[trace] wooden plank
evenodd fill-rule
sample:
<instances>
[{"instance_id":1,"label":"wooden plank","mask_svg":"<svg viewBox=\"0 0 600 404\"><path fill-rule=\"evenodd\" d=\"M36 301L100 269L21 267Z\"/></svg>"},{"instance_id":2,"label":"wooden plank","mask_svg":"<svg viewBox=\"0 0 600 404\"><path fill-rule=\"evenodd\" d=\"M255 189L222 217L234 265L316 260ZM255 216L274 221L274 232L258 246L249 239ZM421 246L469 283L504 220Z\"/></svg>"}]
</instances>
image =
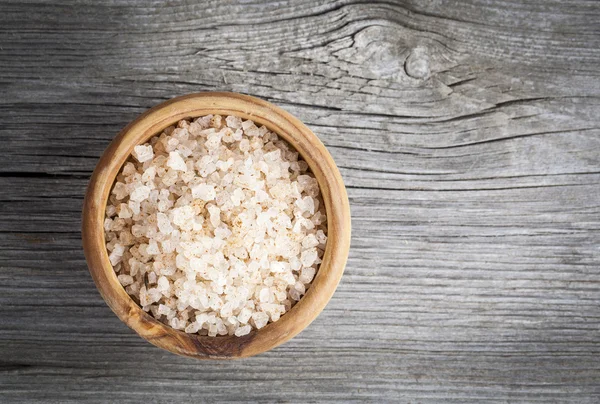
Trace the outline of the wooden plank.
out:
<instances>
[{"instance_id":1,"label":"wooden plank","mask_svg":"<svg viewBox=\"0 0 600 404\"><path fill-rule=\"evenodd\" d=\"M4 152L0 164L0 400L4 402L372 401L379 402L560 402L597 403L600 399L600 204L600 84L597 67L600 61L600 8L595 1L465 0L459 5L441 2L263 1L241 3L116 1L101 3L80 0L69 2L4 1L0 5L0 134ZM352 248L347 271L331 303L317 320L295 339L270 353L242 361L201 363L167 354L145 343L116 318L97 293L86 267L79 236L81 203L87 180L98 158L114 134L146 108L176 95L209 89L246 92L274 102L302 119L325 142L341 169L348 188L353 217Z\"/></svg>"}]
</instances>

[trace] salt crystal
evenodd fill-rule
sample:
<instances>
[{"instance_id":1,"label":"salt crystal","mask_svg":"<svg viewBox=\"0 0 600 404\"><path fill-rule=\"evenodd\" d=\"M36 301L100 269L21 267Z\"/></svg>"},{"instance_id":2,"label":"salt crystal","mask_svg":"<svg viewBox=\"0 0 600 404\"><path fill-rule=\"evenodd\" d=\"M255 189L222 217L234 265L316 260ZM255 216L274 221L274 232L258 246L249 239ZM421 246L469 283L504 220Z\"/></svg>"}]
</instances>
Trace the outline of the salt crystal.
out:
<instances>
[{"instance_id":1,"label":"salt crystal","mask_svg":"<svg viewBox=\"0 0 600 404\"><path fill-rule=\"evenodd\" d=\"M170 234L173 230L173 228L169 219L166 214L158 212L156 216L157 218L157 224L160 232L167 234Z\"/></svg>"},{"instance_id":2,"label":"salt crystal","mask_svg":"<svg viewBox=\"0 0 600 404\"><path fill-rule=\"evenodd\" d=\"M314 214L315 209L315 205L312 197L308 196L306 196L306 197L298 199L296 202L296 206L298 206L303 213L306 212L310 214Z\"/></svg>"},{"instance_id":3,"label":"salt crystal","mask_svg":"<svg viewBox=\"0 0 600 404\"><path fill-rule=\"evenodd\" d=\"M249 139L243 139L240 141L239 148L242 152L248 152L250 148L250 144L248 140Z\"/></svg>"},{"instance_id":4,"label":"salt crystal","mask_svg":"<svg viewBox=\"0 0 600 404\"><path fill-rule=\"evenodd\" d=\"M128 275L120 275L119 274L118 279L121 284L121 285L126 286L130 285L134 283L134 280L132 276Z\"/></svg>"},{"instance_id":5,"label":"salt crystal","mask_svg":"<svg viewBox=\"0 0 600 404\"><path fill-rule=\"evenodd\" d=\"M281 280L287 285L291 285L295 283L296 281L296 279L292 272L285 272L279 275Z\"/></svg>"},{"instance_id":6,"label":"salt crystal","mask_svg":"<svg viewBox=\"0 0 600 404\"><path fill-rule=\"evenodd\" d=\"M180 227L186 227L187 224L191 225L192 221L194 217L194 211L192 207L188 205L172 209L172 222L176 225Z\"/></svg>"},{"instance_id":7,"label":"salt crystal","mask_svg":"<svg viewBox=\"0 0 600 404\"><path fill-rule=\"evenodd\" d=\"M291 288L288 293L289 293L290 298L295 301L299 301L301 299L302 295L296 288Z\"/></svg>"},{"instance_id":8,"label":"salt crystal","mask_svg":"<svg viewBox=\"0 0 600 404\"><path fill-rule=\"evenodd\" d=\"M137 201L142 201L146 199L149 195L151 190L148 186L143 185L139 185L131 192L130 196L130 200Z\"/></svg>"},{"instance_id":9,"label":"salt crystal","mask_svg":"<svg viewBox=\"0 0 600 404\"><path fill-rule=\"evenodd\" d=\"M235 334L235 335L239 337L249 334L251 331L251 327L250 325L246 325L236 329Z\"/></svg>"},{"instance_id":10,"label":"salt crystal","mask_svg":"<svg viewBox=\"0 0 600 404\"><path fill-rule=\"evenodd\" d=\"M304 267L306 268L302 268L301 273L300 271L299 281L305 284L309 284L314 278L316 271L317 270L313 267Z\"/></svg>"},{"instance_id":11,"label":"salt crystal","mask_svg":"<svg viewBox=\"0 0 600 404\"><path fill-rule=\"evenodd\" d=\"M267 127L263 125L264 126L259 127L259 131L258 135L260 136L264 136L267 132L268 134L268 129Z\"/></svg>"},{"instance_id":12,"label":"salt crystal","mask_svg":"<svg viewBox=\"0 0 600 404\"><path fill-rule=\"evenodd\" d=\"M284 263L276 261L272 261L270 265L270 271L274 273L280 273L285 271L286 269Z\"/></svg>"},{"instance_id":13,"label":"salt crystal","mask_svg":"<svg viewBox=\"0 0 600 404\"><path fill-rule=\"evenodd\" d=\"M208 209L210 216L210 220L211 224L215 227L218 227L221 222L220 217L220 212L221 212L219 208L213 205L214 206L209 206Z\"/></svg>"},{"instance_id":14,"label":"salt crystal","mask_svg":"<svg viewBox=\"0 0 600 404\"><path fill-rule=\"evenodd\" d=\"M174 170L181 171L186 171L187 167L185 162L179 153L175 151L169 153L169 158L166 165Z\"/></svg>"},{"instance_id":15,"label":"salt crystal","mask_svg":"<svg viewBox=\"0 0 600 404\"><path fill-rule=\"evenodd\" d=\"M232 200L234 206L239 206L244 199L245 199L245 195L242 189L238 188L236 188L233 192L231 196L231 200Z\"/></svg>"},{"instance_id":16,"label":"salt crystal","mask_svg":"<svg viewBox=\"0 0 600 404\"><path fill-rule=\"evenodd\" d=\"M147 169L146 169L142 175L142 181L147 183L148 182L153 181L156 175L156 167L152 166Z\"/></svg>"},{"instance_id":17,"label":"salt crystal","mask_svg":"<svg viewBox=\"0 0 600 404\"><path fill-rule=\"evenodd\" d=\"M314 264L318 257L317 250L313 248L303 251L302 250L300 261L301 259L302 264L304 267L308 267Z\"/></svg>"},{"instance_id":18,"label":"salt crystal","mask_svg":"<svg viewBox=\"0 0 600 404\"><path fill-rule=\"evenodd\" d=\"M216 195L215 187L213 185L205 184L200 184L191 188L192 196L196 198L200 199L204 201L210 201L215 199Z\"/></svg>"},{"instance_id":19,"label":"salt crystal","mask_svg":"<svg viewBox=\"0 0 600 404\"><path fill-rule=\"evenodd\" d=\"M295 288L300 294L304 294L306 290L305 287L305 285L301 282L296 282L294 286L294 290Z\"/></svg>"},{"instance_id":20,"label":"salt crystal","mask_svg":"<svg viewBox=\"0 0 600 404\"><path fill-rule=\"evenodd\" d=\"M111 253L109 256L110 261L113 266L120 262L123 256L125 250L124 246L123 246L119 244L115 244Z\"/></svg>"},{"instance_id":21,"label":"salt crystal","mask_svg":"<svg viewBox=\"0 0 600 404\"><path fill-rule=\"evenodd\" d=\"M164 276L160 276L158 279L157 284L157 289L162 292L166 292L169 288L169 283L168 279Z\"/></svg>"},{"instance_id":22,"label":"salt crystal","mask_svg":"<svg viewBox=\"0 0 600 404\"><path fill-rule=\"evenodd\" d=\"M327 236L324 234L323 230L318 230L315 236L318 241L321 245L323 245L325 244L327 240Z\"/></svg>"},{"instance_id":23,"label":"salt crystal","mask_svg":"<svg viewBox=\"0 0 600 404\"><path fill-rule=\"evenodd\" d=\"M256 312L252 314L252 318L254 322L255 327L258 329L262 328L267 324L269 320L269 316L266 313L262 312Z\"/></svg>"},{"instance_id":24,"label":"salt crystal","mask_svg":"<svg viewBox=\"0 0 600 404\"><path fill-rule=\"evenodd\" d=\"M294 256L290 258L289 259L290 268L293 270L291 271L297 271L301 269L302 265L301 261L300 260L297 256Z\"/></svg>"},{"instance_id":25,"label":"salt crystal","mask_svg":"<svg viewBox=\"0 0 600 404\"><path fill-rule=\"evenodd\" d=\"M170 320L169 324L172 328L176 329L181 330L185 328L185 322L178 319L178 318L175 317Z\"/></svg>"},{"instance_id":26,"label":"salt crystal","mask_svg":"<svg viewBox=\"0 0 600 404\"><path fill-rule=\"evenodd\" d=\"M119 219L120 218L127 219L132 217L132 212L129 208L127 204L123 203L122 203L117 207Z\"/></svg>"},{"instance_id":27,"label":"salt crystal","mask_svg":"<svg viewBox=\"0 0 600 404\"><path fill-rule=\"evenodd\" d=\"M200 329L200 325L197 323L195 322L190 324L183 330L187 333L196 333Z\"/></svg>"},{"instance_id":28,"label":"salt crystal","mask_svg":"<svg viewBox=\"0 0 600 404\"><path fill-rule=\"evenodd\" d=\"M265 288L267 287L260 289L259 298L259 300L262 302L269 302L270 296L269 288Z\"/></svg>"},{"instance_id":29,"label":"salt crystal","mask_svg":"<svg viewBox=\"0 0 600 404\"><path fill-rule=\"evenodd\" d=\"M113 205L107 205L106 212L106 216L109 218L115 215L117 211L117 208Z\"/></svg>"},{"instance_id":30,"label":"salt crystal","mask_svg":"<svg viewBox=\"0 0 600 404\"><path fill-rule=\"evenodd\" d=\"M226 318L231 317L233 310L232 304L229 301L222 306L220 311L220 315L222 318Z\"/></svg>"},{"instance_id":31,"label":"salt crystal","mask_svg":"<svg viewBox=\"0 0 600 404\"><path fill-rule=\"evenodd\" d=\"M237 318L240 323L245 324L249 321L252 315L252 311L247 308L243 308L238 315Z\"/></svg>"},{"instance_id":32,"label":"salt crystal","mask_svg":"<svg viewBox=\"0 0 600 404\"><path fill-rule=\"evenodd\" d=\"M202 258L192 257L189 262L189 265L191 269L197 272L202 272L206 271L207 267L207 263Z\"/></svg>"},{"instance_id":33,"label":"salt crystal","mask_svg":"<svg viewBox=\"0 0 600 404\"><path fill-rule=\"evenodd\" d=\"M254 125L249 126L248 128L244 129L244 133L248 136L251 137L255 137L259 136L260 132L258 128L253 124Z\"/></svg>"},{"instance_id":34,"label":"salt crystal","mask_svg":"<svg viewBox=\"0 0 600 404\"><path fill-rule=\"evenodd\" d=\"M153 255L157 255L160 254L160 250L156 241L154 240L150 240L146 249L147 254Z\"/></svg>"},{"instance_id":35,"label":"salt crystal","mask_svg":"<svg viewBox=\"0 0 600 404\"><path fill-rule=\"evenodd\" d=\"M242 119L236 116L228 116L226 119L227 126L233 129L237 129L241 127L242 125Z\"/></svg>"},{"instance_id":36,"label":"salt crystal","mask_svg":"<svg viewBox=\"0 0 600 404\"><path fill-rule=\"evenodd\" d=\"M308 234L302 241L302 246L304 249L308 249L313 247L317 247L319 244L319 242L314 234Z\"/></svg>"},{"instance_id":37,"label":"salt crystal","mask_svg":"<svg viewBox=\"0 0 600 404\"><path fill-rule=\"evenodd\" d=\"M154 155L153 150L151 145L138 145L134 147L132 154L140 163L142 163L152 159Z\"/></svg>"},{"instance_id":38,"label":"salt crystal","mask_svg":"<svg viewBox=\"0 0 600 404\"><path fill-rule=\"evenodd\" d=\"M219 115L215 115L211 118L210 125L214 128L220 128L222 124L222 117Z\"/></svg>"},{"instance_id":39,"label":"salt crystal","mask_svg":"<svg viewBox=\"0 0 600 404\"><path fill-rule=\"evenodd\" d=\"M165 150L168 152L173 152L176 148L179 143L179 140L175 138L171 137L165 142Z\"/></svg>"},{"instance_id":40,"label":"salt crystal","mask_svg":"<svg viewBox=\"0 0 600 404\"><path fill-rule=\"evenodd\" d=\"M172 310L172 309L167 306L163 304L159 304L157 310L157 314L160 315L164 315L166 316L170 314Z\"/></svg>"}]
</instances>

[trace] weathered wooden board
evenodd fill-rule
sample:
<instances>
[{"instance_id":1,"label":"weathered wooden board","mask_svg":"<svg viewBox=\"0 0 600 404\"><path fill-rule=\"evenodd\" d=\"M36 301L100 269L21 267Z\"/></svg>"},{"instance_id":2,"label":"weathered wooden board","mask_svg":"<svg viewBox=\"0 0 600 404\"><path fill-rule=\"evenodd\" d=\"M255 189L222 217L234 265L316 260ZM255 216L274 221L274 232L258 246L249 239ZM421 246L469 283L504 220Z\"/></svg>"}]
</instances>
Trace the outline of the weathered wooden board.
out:
<instances>
[{"instance_id":1,"label":"weathered wooden board","mask_svg":"<svg viewBox=\"0 0 600 404\"><path fill-rule=\"evenodd\" d=\"M355 401L428 403L535 402L600 402L600 5L597 1L467 0L460 2L426 1L208 1L5 1L0 1L0 303L0 402L64 402ZM264 355L235 362L197 362L166 353L145 343L117 319L99 296L88 273L80 243L80 210L87 179L108 142L126 123L154 104L177 95L206 90L238 91L265 98L298 116L323 140L338 163L348 187L353 216L353 244L346 273L330 305L310 327L292 341Z\"/></svg>"}]
</instances>

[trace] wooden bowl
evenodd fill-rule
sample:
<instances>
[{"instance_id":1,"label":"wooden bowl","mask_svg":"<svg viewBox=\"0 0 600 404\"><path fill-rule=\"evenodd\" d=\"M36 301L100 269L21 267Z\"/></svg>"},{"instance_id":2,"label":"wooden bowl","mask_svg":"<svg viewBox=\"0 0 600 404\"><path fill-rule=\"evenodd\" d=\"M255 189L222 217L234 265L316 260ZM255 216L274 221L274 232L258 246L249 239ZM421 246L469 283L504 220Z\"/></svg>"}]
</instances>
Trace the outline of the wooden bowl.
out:
<instances>
[{"instance_id":1,"label":"wooden bowl","mask_svg":"<svg viewBox=\"0 0 600 404\"><path fill-rule=\"evenodd\" d=\"M154 107L125 127L111 143L100 159L93 173L86 194L83 207L82 230L83 247L90 272L103 298L122 321L144 338L155 345L177 354L202 359L221 359L246 357L258 354L273 348L294 337L312 322L324 308L332 296L342 276L349 251L351 230L349 204L345 187L340 174L331 156L317 137L299 120L283 110L263 100L241 94L216 92L192 94L176 98ZM266 126L293 145L306 161L319 182L326 210L328 227L328 239L322 263L310 288L303 298L277 321L242 337L230 336L211 337L185 333L174 329L160 322L146 312L128 295L120 284L108 258L103 225L107 200L116 176L136 145L144 143L167 127L183 119L199 117L207 114L236 115Z\"/></svg>"}]
</instances>

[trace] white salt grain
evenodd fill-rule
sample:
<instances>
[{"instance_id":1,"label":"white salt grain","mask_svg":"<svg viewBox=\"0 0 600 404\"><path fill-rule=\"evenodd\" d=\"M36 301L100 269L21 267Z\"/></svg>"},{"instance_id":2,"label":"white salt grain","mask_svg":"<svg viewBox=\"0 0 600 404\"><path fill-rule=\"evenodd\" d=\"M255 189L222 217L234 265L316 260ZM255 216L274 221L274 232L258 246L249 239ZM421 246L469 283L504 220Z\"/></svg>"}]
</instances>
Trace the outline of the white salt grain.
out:
<instances>
[{"instance_id":1,"label":"white salt grain","mask_svg":"<svg viewBox=\"0 0 600 404\"><path fill-rule=\"evenodd\" d=\"M169 153L169 157L166 165L174 170L182 171L186 171L187 169L186 165L183 159L179 153L174 151Z\"/></svg>"},{"instance_id":2,"label":"white salt grain","mask_svg":"<svg viewBox=\"0 0 600 404\"><path fill-rule=\"evenodd\" d=\"M135 146L132 155L141 163L145 162L152 159L154 155L153 150L151 145L137 145L139 146Z\"/></svg>"},{"instance_id":3,"label":"white salt grain","mask_svg":"<svg viewBox=\"0 0 600 404\"><path fill-rule=\"evenodd\" d=\"M316 271L317 270L313 267L306 267L301 270L298 280L306 285L311 283L315 275Z\"/></svg>"},{"instance_id":4,"label":"white salt grain","mask_svg":"<svg viewBox=\"0 0 600 404\"><path fill-rule=\"evenodd\" d=\"M139 301L144 310L175 329L212 336L227 335L244 336L277 320L305 294L316 274L326 243L326 218L317 182L298 153L264 126L259 127L252 121L233 116L208 115L191 122L181 121L145 144L136 146L132 153L133 160L126 163L117 178L106 207L105 231L109 259L127 293Z\"/></svg>"},{"instance_id":5,"label":"white salt grain","mask_svg":"<svg viewBox=\"0 0 600 404\"><path fill-rule=\"evenodd\" d=\"M157 289L162 292L166 292L169 288L169 282L167 278L164 276L162 276L158 279L157 284Z\"/></svg>"},{"instance_id":6,"label":"white salt grain","mask_svg":"<svg viewBox=\"0 0 600 404\"><path fill-rule=\"evenodd\" d=\"M200 184L191 188L192 197L195 198L200 199L204 201L210 201L215 199L216 195L215 189L213 185L204 184Z\"/></svg>"},{"instance_id":7,"label":"white salt grain","mask_svg":"<svg viewBox=\"0 0 600 404\"><path fill-rule=\"evenodd\" d=\"M227 126L233 129L237 129L241 127L242 125L242 119L236 116L228 116L226 119Z\"/></svg>"},{"instance_id":8,"label":"white salt grain","mask_svg":"<svg viewBox=\"0 0 600 404\"><path fill-rule=\"evenodd\" d=\"M132 276L128 275L119 275L118 277L119 283L120 281L121 285L126 286L133 284L134 280Z\"/></svg>"},{"instance_id":9,"label":"white salt grain","mask_svg":"<svg viewBox=\"0 0 600 404\"><path fill-rule=\"evenodd\" d=\"M139 202L145 200L149 196L151 189L147 186L143 185L139 185L131 192L130 196L130 200Z\"/></svg>"},{"instance_id":10,"label":"white salt grain","mask_svg":"<svg viewBox=\"0 0 600 404\"><path fill-rule=\"evenodd\" d=\"M250 325L247 325L240 327L235 330L234 335L238 336L239 337L249 334L251 330L251 326Z\"/></svg>"},{"instance_id":11,"label":"white salt grain","mask_svg":"<svg viewBox=\"0 0 600 404\"><path fill-rule=\"evenodd\" d=\"M309 267L313 265L317 259L318 258L318 254L317 249L313 248L303 251L302 251L300 260L303 266L305 267Z\"/></svg>"},{"instance_id":12,"label":"white salt grain","mask_svg":"<svg viewBox=\"0 0 600 404\"><path fill-rule=\"evenodd\" d=\"M262 328L268 323L269 317L266 313L262 312L256 312L252 314L252 319L254 322L255 327L258 329Z\"/></svg>"},{"instance_id":13,"label":"white salt grain","mask_svg":"<svg viewBox=\"0 0 600 404\"><path fill-rule=\"evenodd\" d=\"M238 315L237 318L240 323L245 324L250 320L252 313L252 311L251 310L247 308L243 308Z\"/></svg>"}]
</instances>

